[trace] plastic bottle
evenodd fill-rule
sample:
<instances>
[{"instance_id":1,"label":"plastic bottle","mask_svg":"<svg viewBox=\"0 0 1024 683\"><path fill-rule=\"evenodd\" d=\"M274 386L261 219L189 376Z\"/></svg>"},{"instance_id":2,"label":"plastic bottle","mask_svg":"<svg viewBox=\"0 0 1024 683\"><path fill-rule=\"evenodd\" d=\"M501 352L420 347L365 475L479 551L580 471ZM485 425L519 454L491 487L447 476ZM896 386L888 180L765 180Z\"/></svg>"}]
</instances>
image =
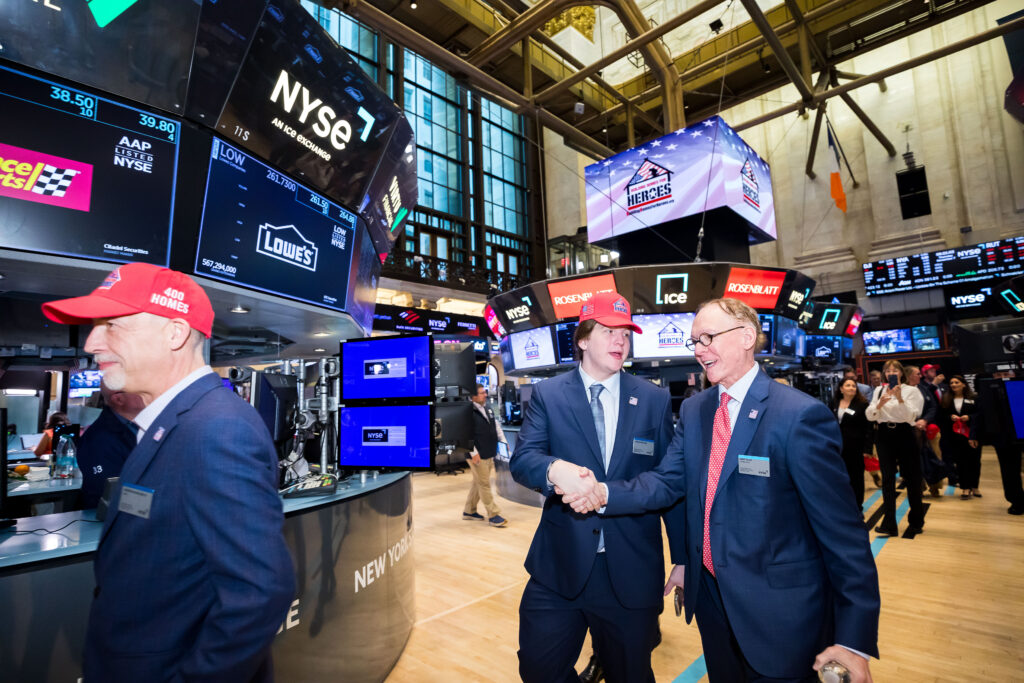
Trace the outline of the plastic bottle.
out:
<instances>
[{"instance_id":1,"label":"plastic bottle","mask_svg":"<svg viewBox=\"0 0 1024 683\"><path fill-rule=\"evenodd\" d=\"M56 457L56 477L60 479L68 479L72 477L77 464L77 456L75 444L71 435L66 434L61 436L60 441L52 457Z\"/></svg>"}]
</instances>

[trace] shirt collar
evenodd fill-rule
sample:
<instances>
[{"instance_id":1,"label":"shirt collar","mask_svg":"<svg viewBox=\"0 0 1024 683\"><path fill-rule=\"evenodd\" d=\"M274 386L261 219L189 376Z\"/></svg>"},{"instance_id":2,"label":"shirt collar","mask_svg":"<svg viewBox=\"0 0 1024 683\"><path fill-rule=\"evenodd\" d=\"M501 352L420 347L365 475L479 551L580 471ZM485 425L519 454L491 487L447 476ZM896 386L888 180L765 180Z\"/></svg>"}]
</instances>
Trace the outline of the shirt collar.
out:
<instances>
[{"instance_id":1,"label":"shirt collar","mask_svg":"<svg viewBox=\"0 0 1024 683\"><path fill-rule=\"evenodd\" d=\"M723 392L727 392L731 400L738 401L741 405L760 369L759 365L755 362L751 368L727 390L723 385L719 384L719 397Z\"/></svg>"},{"instance_id":2,"label":"shirt collar","mask_svg":"<svg viewBox=\"0 0 1024 683\"><path fill-rule=\"evenodd\" d=\"M618 372L606 379L599 382L590 376L582 369L582 362L579 366L579 372L585 388L589 402L590 390L590 386L596 383L600 383L613 399L617 399L619 393L621 372Z\"/></svg>"},{"instance_id":3,"label":"shirt collar","mask_svg":"<svg viewBox=\"0 0 1024 683\"><path fill-rule=\"evenodd\" d=\"M136 416L134 422L139 428L137 436L140 443L144 434L173 399L189 386L201 377L214 371L209 365L205 365L192 372L159 396Z\"/></svg>"}]
</instances>

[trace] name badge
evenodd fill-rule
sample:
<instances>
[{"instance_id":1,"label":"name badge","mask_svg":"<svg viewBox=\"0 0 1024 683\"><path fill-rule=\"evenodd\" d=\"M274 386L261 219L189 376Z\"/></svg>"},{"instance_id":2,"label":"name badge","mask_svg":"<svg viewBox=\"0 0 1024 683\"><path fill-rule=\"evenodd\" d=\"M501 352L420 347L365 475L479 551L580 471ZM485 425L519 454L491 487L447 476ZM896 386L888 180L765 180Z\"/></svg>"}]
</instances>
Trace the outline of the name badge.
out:
<instances>
[{"instance_id":1,"label":"name badge","mask_svg":"<svg viewBox=\"0 0 1024 683\"><path fill-rule=\"evenodd\" d=\"M856 414L854 410L849 408L845 409L844 413L850 415L854 415Z\"/></svg>"},{"instance_id":2,"label":"name badge","mask_svg":"<svg viewBox=\"0 0 1024 683\"><path fill-rule=\"evenodd\" d=\"M121 487L121 492L118 506L118 510L141 518L149 519L154 490L149 488L137 485L124 483Z\"/></svg>"},{"instance_id":3,"label":"name badge","mask_svg":"<svg viewBox=\"0 0 1024 683\"><path fill-rule=\"evenodd\" d=\"M634 438L632 452L635 454L653 456L654 454L654 441L648 439Z\"/></svg>"},{"instance_id":4,"label":"name badge","mask_svg":"<svg viewBox=\"0 0 1024 683\"><path fill-rule=\"evenodd\" d=\"M740 474L750 475L764 477L770 477L770 463L769 458L756 456L744 455L738 455L738 470Z\"/></svg>"}]
</instances>

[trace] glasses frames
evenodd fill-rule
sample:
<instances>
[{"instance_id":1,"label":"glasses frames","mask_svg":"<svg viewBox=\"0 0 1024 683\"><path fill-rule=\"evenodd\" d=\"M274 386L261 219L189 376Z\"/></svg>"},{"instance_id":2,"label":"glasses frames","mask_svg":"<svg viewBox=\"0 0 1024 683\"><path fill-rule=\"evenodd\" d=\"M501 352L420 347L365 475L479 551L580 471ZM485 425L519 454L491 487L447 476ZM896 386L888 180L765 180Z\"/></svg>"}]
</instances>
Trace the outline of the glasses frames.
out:
<instances>
[{"instance_id":1,"label":"glasses frames","mask_svg":"<svg viewBox=\"0 0 1024 683\"><path fill-rule=\"evenodd\" d=\"M692 351L694 351L698 343L708 348L715 338L726 333L745 327L741 325L712 334L706 333L701 334L697 339L690 338L685 341L684 344L687 349Z\"/></svg>"}]
</instances>

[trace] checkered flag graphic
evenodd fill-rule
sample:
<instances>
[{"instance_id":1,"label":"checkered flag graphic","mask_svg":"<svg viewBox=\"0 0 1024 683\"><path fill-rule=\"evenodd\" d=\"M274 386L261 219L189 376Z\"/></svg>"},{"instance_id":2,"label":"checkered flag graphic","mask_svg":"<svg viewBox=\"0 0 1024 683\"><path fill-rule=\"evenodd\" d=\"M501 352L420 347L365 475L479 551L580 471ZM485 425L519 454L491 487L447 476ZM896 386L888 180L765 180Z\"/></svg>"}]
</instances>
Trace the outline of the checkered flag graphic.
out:
<instances>
[{"instance_id":1,"label":"checkered flag graphic","mask_svg":"<svg viewBox=\"0 0 1024 683\"><path fill-rule=\"evenodd\" d=\"M70 169L61 169L48 164L44 168L31 190L34 193L46 196L59 197L63 197L70 186L73 179L81 171Z\"/></svg>"}]
</instances>

